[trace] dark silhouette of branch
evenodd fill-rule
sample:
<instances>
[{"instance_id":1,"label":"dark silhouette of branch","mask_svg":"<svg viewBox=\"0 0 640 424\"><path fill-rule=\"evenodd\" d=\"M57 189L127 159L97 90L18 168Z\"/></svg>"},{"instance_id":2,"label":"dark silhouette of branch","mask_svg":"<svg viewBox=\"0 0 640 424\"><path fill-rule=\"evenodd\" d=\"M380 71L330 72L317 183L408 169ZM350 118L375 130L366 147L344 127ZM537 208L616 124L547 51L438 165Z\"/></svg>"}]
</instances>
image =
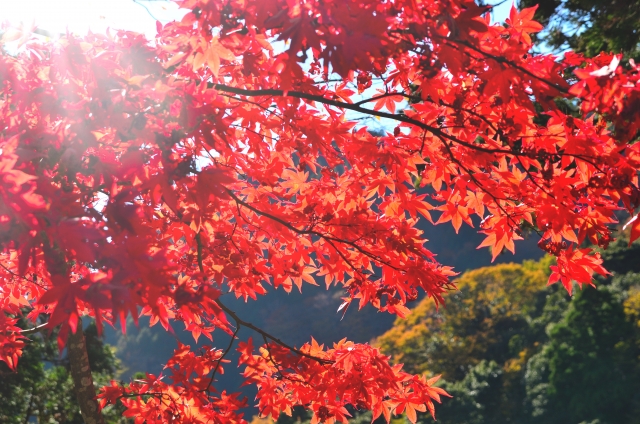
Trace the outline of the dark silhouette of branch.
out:
<instances>
[{"instance_id":1,"label":"dark silhouette of branch","mask_svg":"<svg viewBox=\"0 0 640 424\"><path fill-rule=\"evenodd\" d=\"M352 241L342 239L325 234L315 230L307 229L299 229L283 219L269 213L261 210L246 202L237 197L233 191L226 189L226 191L234 201L251 210L257 214L268 218L279 223L292 231L302 235L313 235L322 238L328 242L332 241L338 243L344 244L352 247L360 253L381 264L398 271L402 271L401 269L393 265L374 254L364 249ZM344 258L345 259L343 255L339 255ZM335 247L331 242L330 244Z\"/></svg>"},{"instance_id":2,"label":"dark silhouette of branch","mask_svg":"<svg viewBox=\"0 0 640 424\"><path fill-rule=\"evenodd\" d=\"M211 386L220 367L222 360L227 356L231 349L233 345L237 335L240 330L241 326L237 322L236 328L227 347L220 358L219 358L213 371L211 377L207 386L204 392L208 392Z\"/></svg>"},{"instance_id":3,"label":"dark silhouette of branch","mask_svg":"<svg viewBox=\"0 0 640 424\"><path fill-rule=\"evenodd\" d=\"M334 362L308 354L288 344L251 323L243 320L233 311L225 305L218 299L215 300L216 304L236 322L240 325L251 329L270 340L295 353L300 356L302 356L320 363L321 364L333 364Z\"/></svg>"},{"instance_id":4,"label":"dark silhouette of branch","mask_svg":"<svg viewBox=\"0 0 640 424\"><path fill-rule=\"evenodd\" d=\"M233 311L216 298L215 303L236 322L236 331L229 346L227 348L227 352L229 351L239 329L242 326L252 329L261 335L273 341L298 355L314 360L322 364L331 364L333 362L305 353L294 347L289 345L283 341L251 323L242 319ZM198 251L198 264L200 272L204 273L204 269L202 257L202 242L199 237L195 239L198 246L197 253ZM235 196L229 189L228 191ZM217 372L218 365L216 369Z\"/></svg>"},{"instance_id":5,"label":"dark silhouette of branch","mask_svg":"<svg viewBox=\"0 0 640 424\"><path fill-rule=\"evenodd\" d=\"M411 118L401 113L392 113L367 109L355 104L329 99L319 95L296 91L289 91L277 89L257 89L255 90L232 87L222 84L217 84L209 83L211 88L221 91L249 97L259 97L263 96L282 97L292 97L316 102L369 115L388 119L413 125L426 130L433 134L469 148L491 154L500 153L513 155L514 154L521 154L508 149L495 149L487 148L467 142L444 132L440 128L434 127L425 123Z\"/></svg>"}]
</instances>

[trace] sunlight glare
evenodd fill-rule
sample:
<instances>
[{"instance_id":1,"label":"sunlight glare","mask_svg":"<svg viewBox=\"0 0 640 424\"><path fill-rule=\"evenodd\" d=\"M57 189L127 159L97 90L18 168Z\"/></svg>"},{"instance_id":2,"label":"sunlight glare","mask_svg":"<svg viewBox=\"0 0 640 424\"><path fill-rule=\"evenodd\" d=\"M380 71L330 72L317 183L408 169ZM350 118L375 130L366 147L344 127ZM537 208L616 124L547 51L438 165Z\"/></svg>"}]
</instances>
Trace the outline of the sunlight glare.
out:
<instances>
[{"instance_id":1,"label":"sunlight glare","mask_svg":"<svg viewBox=\"0 0 640 424\"><path fill-rule=\"evenodd\" d=\"M183 17L183 13L176 4L170 1L158 0L25 0L18 1L12 0L0 0L0 9L3 13L0 17L0 22L8 21L12 25L22 24L29 27L34 22L36 27L50 33L66 33L67 29L71 32L83 36L90 30L95 33L104 33L108 27L113 30L122 29L145 33L149 37L154 37L156 32L156 19L163 23Z\"/></svg>"}]
</instances>

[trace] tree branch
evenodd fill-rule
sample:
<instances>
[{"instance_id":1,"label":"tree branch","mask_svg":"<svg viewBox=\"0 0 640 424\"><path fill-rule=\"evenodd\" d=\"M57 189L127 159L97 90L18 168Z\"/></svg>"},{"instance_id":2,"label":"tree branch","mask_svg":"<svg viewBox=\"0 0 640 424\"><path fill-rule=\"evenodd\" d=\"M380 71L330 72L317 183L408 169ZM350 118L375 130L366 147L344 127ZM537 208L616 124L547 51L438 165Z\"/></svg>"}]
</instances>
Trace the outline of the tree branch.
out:
<instances>
[{"instance_id":1,"label":"tree branch","mask_svg":"<svg viewBox=\"0 0 640 424\"><path fill-rule=\"evenodd\" d=\"M47 323L41 324L35 327L27 329L22 330L20 333L23 335L28 335L37 333L44 330L48 328L48 321Z\"/></svg>"},{"instance_id":2,"label":"tree branch","mask_svg":"<svg viewBox=\"0 0 640 424\"><path fill-rule=\"evenodd\" d=\"M324 365L335 363L333 361L327 360L305 353L294 347L289 345L281 340L249 322L243 320L233 311L225 305L218 299L215 301L218 306L234 320L237 324L251 329L263 336L273 341L287 349L299 355L315 361Z\"/></svg>"},{"instance_id":3,"label":"tree branch","mask_svg":"<svg viewBox=\"0 0 640 424\"><path fill-rule=\"evenodd\" d=\"M474 150L490 154L494 154L498 153L517 156L527 154L509 149L500 149L488 148L462 140L445 132L440 128L432 126L399 113L392 113L367 109L354 104L330 99L317 95L296 91L289 91L277 89L245 89L219 84L208 83L209 87L222 92L226 92L249 97L259 97L263 96L282 97L293 97L353 111L365 114L371 116L375 116L413 125L430 132L435 136L445 139Z\"/></svg>"},{"instance_id":4,"label":"tree branch","mask_svg":"<svg viewBox=\"0 0 640 424\"><path fill-rule=\"evenodd\" d=\"M287 344L281 340L249 322L243 320L233 311L225 305L218 299L215 299L215 303L236 322L236 330L233 335L232 339L223 356L227 354L231 347L234 339L241 326L249 328L277 343L295 353L299 355L316 361L322 364L330 364L334 361L328 361L305 353ZM196 237L198 257L198 264L200 272L204 273L204 269L202 257L202 242L200 237ZM220 364L222 358L221 358L214 372L207 388L208 389L212 383L214 377ZM227 190L234 198L235 194L229 190Z\"/></svg>"},{"instance_id":5,"label":"tree branch","mask_svg":"<svg viewBox=\"0 0 640 424\"><path fill-rule=\"evenodd\" d=\"M355 104L330 99L317 95L296 91L288 91L277 89L260 89L254 90L232 87L222 84L207 83L215 90L251 97L271 96L274 97L291 97L318 102L324 104L354 111L369 115L388 119L413 125L426 130L437 136L439 136L472 149L493 154L497 153L514 154L513 150L501 149L491 149L469 143L459 139L444 132L440 129L414 119L402 114L395 114L363 108Z\"/></svg>"},{"instance_id":6,"label":"tree branch","mask_svg":"<svg viewBox=\"0 0 640 424\"><path fill-rule=\"evenodd\" d=\"M279 223L292 231L302 235L314 235L323 239L328 242L333 241L339 243L348 245L352 247L362 254L379 263L397 271L402 271L401 269L395 266L357 245L355 242L338 238L313 230L298 229L288 222L269 213L258 209L237 197L234 192L226 188L226 192L232 197L234 201L251 210L258 215L264 216L274 221Z\"/></svg>"},{"instance_id":7,"label":"tree branch","mask_svg":"<svg viewBox=\"0 0 640 424\"><path fill-rule=\"evenodd\" d=\"M292 97L319 103L344 109L350 110L371 116L375 116L409 124L425 130L437 137L451 141L456 144L463 146L476 151L491 154L503 154L511 156L529 156L529 153L519 151L511 149L489 148L462 140L438 128L399 113L391 113L363 108L355 104L329 99L322 96L296 91L289 91L278 89L246 89L228 86L224 84L207 83L209 88L224 92L250 97L260 97L264 96L279 97ZM590 158L584 155L559 152L553 153L559 156L566 156L582 160L590 164L595 166L593 160L597 160L597 158ZM552 85L558 90L562 91L560 87L553 85L553 83L535 75L525 69L513 64L516 67L526 73L548 84ZM475 116L479 118L479 114L463 109L459 109ZM444 104L442 106L451 107L453 106Z\"/></svg>"},{"instance_id":8,"label":"tree branch","mask_svg":"<svg viewBox=\"0 0 640 424\"><path fill-rule=\"evenodd\" d=\"M210 378L208 385L204 391L208 393L211 386L220 367L222 360L227 356L231 349L233 345L237 335L240 330L241 326L237 322L236 328L226 349L218 360Z\"/></svg>"},{"instance_id":9,"label":"tree branch","mask_svg":"<svg viewBox=\"0 0 640 424\"><path fill-rule=\"evenodd\" d=\"M461 40L447 38L446 41L452 41L458 45L462 45L478 53L499 63L506 64L528 75L533 78L550 86L564 94L569 94L569 90L555 83L537 75L525 68L504 57L500 57L483 51L469 42ZM438 38L444 39L444 37L440 37Z\"/></svg>"},{"instance_id":10,"label":"tree branch","mask_svg":"<svg viewBox=\"0 0 640 424\"><path fill-rule=\"evenodd\" d=\"M367 103L379 100L385 98L394 96L409 97L404 93L398 93L394 92L392 93L386 93L366 99L354 103L355 106L360 106Z\"/></svg>"},{"instance_id":11,"label":"tree branch","mask_svg":"<svg viewBox=\"0 0 640 424\"><path fill-rule=\"evenodd\" d=\"M34 279L33 281L24 276L22 276L14 272L10 269L5 266L4 264L0 263L0 267L2 268L16 278L22 279L29 283L31 283L43 288L47 288L40 284L38 283L34 273Z\"/></svg>"}]
</instances>

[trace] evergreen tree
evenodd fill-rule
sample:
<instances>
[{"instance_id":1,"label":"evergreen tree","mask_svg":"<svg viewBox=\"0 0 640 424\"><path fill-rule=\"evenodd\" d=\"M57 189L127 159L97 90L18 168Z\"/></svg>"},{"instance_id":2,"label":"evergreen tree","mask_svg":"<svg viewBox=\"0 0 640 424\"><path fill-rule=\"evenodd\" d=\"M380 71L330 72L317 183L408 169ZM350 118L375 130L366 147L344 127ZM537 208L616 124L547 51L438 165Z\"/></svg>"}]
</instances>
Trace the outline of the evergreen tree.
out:
<instances>
[{"instance_id":1,"label":"evergreen tree","mask_svg":"<svg viewBox=\"0 0 640 424\"><path fill-rule=\"evenodd\" d=\"M31 334L15 373L11 371L4 362L0 362L0 424L21 424L35 420L39 423L84 424L77 402L69 369L69 361L64 350L60 355L56 343L56 332L50 335L45 332ZM91 323L84 330L87 346L87 351L95 384L101 386L115 376L118 366L113 349L98 337L95 324ZM111 410L104 410L107 423L125 423L125 419L119 418L119 411Z\"/></svg>"},{"instance_id":2,"label":"evergreen tree","mask_svg":"<svg viewBox=\"0 0 640 424\"><path fill-rule=\"evenodd\" d=\"M520 0L521 7L527 7L538 5L536 19L547 25L547 29L536 38L555 49L565 49L569 48L592 57L603 51L626 54L625 56L638 59L640 55L640 0Z\"/></svg>"}]
</instances>

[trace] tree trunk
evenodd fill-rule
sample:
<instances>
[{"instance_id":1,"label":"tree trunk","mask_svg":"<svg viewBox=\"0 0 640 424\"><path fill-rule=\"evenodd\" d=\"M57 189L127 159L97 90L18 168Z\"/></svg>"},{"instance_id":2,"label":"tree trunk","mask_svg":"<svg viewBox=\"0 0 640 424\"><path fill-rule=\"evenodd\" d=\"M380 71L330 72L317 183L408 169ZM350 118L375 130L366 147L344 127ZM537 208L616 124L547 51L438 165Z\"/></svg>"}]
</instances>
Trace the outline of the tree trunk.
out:
<instances>
[{"instance_id":1,"label":"tree trunk","mask_svg":"<svg viewBox=\"0 0 640 424\"><path fill-rule=\"evenodd\" d=\"M68 356L70 363L70 369L74 385L77 400L81 410L81 414L86 424L104 424L104 420L97 401L95 388L93 382L86 346L86 341L83 332L81 319L79 319L76 332L75 334L69 333L67 345Z\"/></svg>"}]
</instances>

